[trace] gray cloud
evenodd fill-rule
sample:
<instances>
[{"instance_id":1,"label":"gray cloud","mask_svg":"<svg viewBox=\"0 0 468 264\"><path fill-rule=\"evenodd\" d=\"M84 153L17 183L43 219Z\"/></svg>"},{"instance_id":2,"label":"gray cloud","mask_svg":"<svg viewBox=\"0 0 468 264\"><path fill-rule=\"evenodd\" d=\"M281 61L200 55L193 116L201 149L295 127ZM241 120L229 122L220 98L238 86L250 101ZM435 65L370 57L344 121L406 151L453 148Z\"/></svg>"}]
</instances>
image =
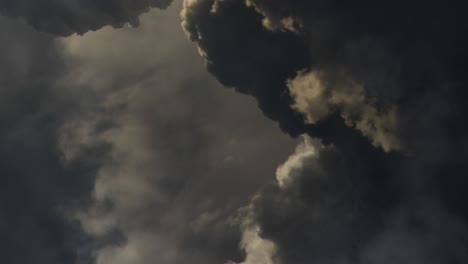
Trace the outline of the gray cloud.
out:
<instances>
[{"instance_id":1,"label":"gray cloud","mask_svg":"<svg viewBox=\"0 0 468 264\"><path fill-rule=\"evenodd\" d=\"M419 11L420 6L403 3L377 5L369 1L361 1L352 5L339 5L322 1L248 1L244 4L237 1L188 1L183 13L184 25L192 40L196 41L202 51L211 72L224 83L253 95L259 102L266 115L275 120L289 133L309 131L285 107L293 104L285 84L289 79L293 80L298 72L312 72L319 75L327 97L358 88L360 100L348 100L345 107L341 104L335 105L333 110L339 113L351 127L355 127L375 144L387 150L417 151L425 143L419 138L429 130L437 131L443 121L452 118L456 111L462 111L461 103L455 94L461 95L464 77L460 70L463 60L455 50L462 47L467 40L456 33L466 29L466 23L459 8L447 5L438 6L432 2ZM421 102L422 97L425 105L435 105L441 110L422 122L419 110L413 106ZM327 100L316 100L308 108L329 108ZM253 60L271 60L266 67ZM230 32L230 37L223 37L221 32ZM235 69L233 65L240 65L244 72ZM269 107L268 101L274 101L275 107ZM274 63L274 58L281 58L281 63ZM454 105L456 109L447 109L447 105ZM266 82L263 76L272 76ZM233 19L242 16L250 19ZM289 45L283 45L281 41L287 41ZM325 115L321 119L326 119L331 115ZM304 93L309 89L302 86ZM311 113L303 113L310 117Z\"/></svg>"},{"instance_id":2,"label":"gray cloud","mask_svg":"<svg viewBox=\"0 0 468 264\"><path fill-rule=\"evenodd\" d=\"M252 227L258 227L257 240L247 240L247 244L251 243L252 247L246 247L247 256L263 256L265 249L259 245L269 245L268 260L260 263L349 263L370 264L401 263L463 263L467 261L466 246L467 230L466 225L462 219L450 213L438 202L428 197L419 197L403 201L401 205L384 214L378 214L382 204L369 204L365 194L366 188L362 188L359 176L362 172L353 167L349 159L333 147L326 147L307 138L277 171L277 181L266 187L253 198L243 217L249 224L243 231L249 233Z\"/></svg>"},{"instance_id":3,"label":"gray cloud","mask_svg":"<svg viewBox=\"0 0 468 264\"><path fill-rule=\"evenodd\" d=\"M468 214L467 207L461 203L467 182L463 179L466 169L466 111L466 55L465 49L468 39L458 33L466 31L467 23L463 12L465 4L452 5L431 1L424 3L358 1L338 4L332 1L223 1L199 0L187 1L182 12L183 25L190 39L196 42L210 72L224 84L255 97L266 116L278 122L284 131L293 135L304 133L321 140L335 154L324 155L302 173L302 180L291 190L274 185L261 192L260 204L253 211L259 215L260 236L275 243L281 263L307 263L313 260L328 263L388 262L392 255L402 261L445 263L451 261L466 262L459 245L466 249L464 232ZM320 207L330 200L347 195L346 179L351 182L350 190L354 195L331 207ZM398 227L384 227L396 214L407 222ZM350 204L356 196L360 204L354 218L348 219ZM436 229L438 225L449 234L459 229L462 238L448 239ZM408 212L418 207L425 208L440 217L431 221L431 213ZM409 245L421 244L408 251L398 243ZM429 236L437 242L426 244L421 242ZM356 247L368 246L366 253ZM414 229L429 229L420 234ZM324 175L322 183L315 175ZM323 243L316 242L315 237L319 237ZM282 63L275 63L278 57Z\"/></svg>"},{"instance_id":4,"label":"gray cloud","mask_svg":"<svg viewBox=\"0 0 468 264\"><path fill-rule=\"evenodd\" d=\"M366 92L363 86L357 83L350 81L343 83L332 84L323 82L320 72L301 72L294 79L288 80L287 85L290 92L295 101L292 106L292 108L304 114L307 123L314 124L336 112L340 112L340 114L346 124L357 129L371 139L373 145L383 148L386 151L396 150L400 149L400 143L397 137L396 132L398 128L398 110L394 105L388 109L379 109L366 99Z\"/></svg>"},{"instance_id":5,"label":"gray cloud","mask_svg":"<svg viewBox=\"0 0 468 264\"><path fill-rule=\"evenodd\" d=\"M2 60L0 64L1 69L0 86L1 99L0 130L1 145L0 150L1 197L0 228L2 234L0 259L1 263L76 263L89 257L88 247L96 242L82 231L78 222L67 220L63 215L64 211L84 206L89 200L96 172L109 150L109 146L105 144L90 145L82 150L75 161L65 164L59 146L60 125L72 117L88 111L84 106L87 102L95 99L94 95L78 90L68 90L68 86L63 86L57 83L57 78L65 74L66 66L60 55L60 49L50 37L33 31L17 21L1 17L0 49Z\"/></svg>"},{"instance_id":6,"label":"gray cloud","mask_svg":"<svg viewBox=\"0 0 468 264\"><path fill-rule=\"evenodd\" d=\"M289 32L266 32L261 24L261 16L252 9L246 9L242 1L184 1L184 8L182 12L182 26L191 40L196 41L206 62L207 68L224 86L234 87L237 91L254 96L265 115L272 119L277 120L282 128L289 133L297 135L302 132L302 117L290 109L291 99L286 92L286 80L294 77L297 71L303 69L308 64L309 58L303 55L307 52L306 43L298 36Z\"/></svg>"},{"instance_id":7,"label":"gray cloud","mask_svg":"<svg viewBox=\"0 0 468 264\"><path fill-rule=\"evenodd\" d=\"M2 81L2 124L2 146L0 153L4 160L0 168L6 182L0 219L6 250L0 254L2 263L153 263L156 259L161 263L221 263L229 259L242 260L243 254L238 246L242 237L235 219L237 210L248 202L250 196L269 179L276 166L291 149L294 141L279 131L257 111L253 100L224 89L205 72L202 61L178 24L178 9L174 7L165 13L154 11L143 16L140 27L115 30L110 27L81 36L76 35L65 39L54 39L49 35L35 32L17 20L3 19L5 29L2 42L4 55ZM159 34L166 36L163 42L159 38ZM269 159L262 159L268 153Z\"/></svg>"},{"instance_id":8,"label":"gray cloud","mask_svg":"<svg viewBox=\"0 0 468 264\"><path fill-rule=\"evenodd\" d=\"M118 245L111 243L95 251L97 263L153 263L156 259L161 263L223 263L229 259L240 260L244 257L239 247L241 236L236 219L238 208L243 207L260 187L269 180L277 165L293 147L295 141L275 128L275 124L264 118L252 99L224 89L206 72L195 48L186 39L179 25L178 8L174 6L166 12L154 11L143 16L140 27L133 29L114 30L110 28L62 40L64 56L71 70L63 81L76 83L87 87L101 95L102 100L96 103L103 109L123 105L117 115L100 114L80 117L64 126L62 149L72 161L81 148L101 142L113 145L109 160L100 167L93 191L93 204L87 208L75 211L70 217L78 220L88 235L98 238L117 228L126 238L126 242ZM97 120L109 118L117 125L97 135L88 135ZM111 48L107 45L110 41L116 43ZM168 36L162 40L158 37L162 35ZM110 203L112 208L106 208L106 203Z\"/></svg>"},{"instance_id":9,"label":"gray cloud","mask_svg":"<svg viewBox=\"0 0 468 264\"><path fill-rule=\"evenodd\" d=\"M465 78L466 38L456 33L466 28L461 12L447 6L419 6L400 2L378 5L369 1L340 5L327 1L241 1L185 0L181 16L184 31L198 46L201 60L178 26L179 1L166 12L155 10L143 15L139 28L104 29L59 40L37 32L15 20L3 18L1 76L2 98L0 122L3 185L0 227L5 236L2 263L172 263L326 263L442 263L466 263L466 223L468 216L465 200L466 176ZM63 35L122 26L128 22L136 26L136 18L151 6L165 8L168 2L133 2L75 3L70 1L0 2L0 10L11 17L21 17L39 30ZM276 170L276 181L272 181L275 169L292 150L295 141L284 134L256 110L255 101L266 116L275 121L290 135L307 134L314 139L307 139L286 162ZM216 80L210 77L202 68L203 61ZM234 90L221 89L220 83Z\"/></svg>"},{"instance_id":10,"label":"gray cloud","mask_svg":"<svg viewBox=\"0 0 468 264\"><path fill-rule=\"evenodd\" d=\"M83 34L89 31L97 30L107 25L115 27L121 27L128 23L134 26L138 25L138 16L152 8L167 8L171 2L170 0L120 0L116 1L110 0L99 1L87 0L83 1L75 0L43 0L39 1L21 0L2 0L0 3L0 12L5 15L12 17L21 17L37 30L48 32L62 36L70 35L74 33Z\"/></svg>"}]
</instances>

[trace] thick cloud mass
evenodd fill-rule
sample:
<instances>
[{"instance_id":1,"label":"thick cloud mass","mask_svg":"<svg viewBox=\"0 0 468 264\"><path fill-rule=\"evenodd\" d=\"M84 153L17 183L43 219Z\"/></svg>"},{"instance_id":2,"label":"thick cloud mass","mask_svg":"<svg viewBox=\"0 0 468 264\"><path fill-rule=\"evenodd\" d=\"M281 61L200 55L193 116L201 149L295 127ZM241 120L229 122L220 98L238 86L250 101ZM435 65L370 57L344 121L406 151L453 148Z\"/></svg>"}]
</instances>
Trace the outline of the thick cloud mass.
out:
<instances>
[{"instance_id":1,"label":"thick cloud mass","mask_svg":"<svg viewBox=\"0 0 468 264\"><path fill-rule=\"evenodd\" d=\"M192 40L196 40L208 63L208 68L222 82L254 95L267 116L279 121L288 133L296 134L299 125L288 125L296 119L286 110L279 110L290 106L289 92L285 85L288 80L298 80L290 76L302 71L298 78L305 75L304 70L320 82L324 89L315 98L303 99L300 110L309 122L315 123L338 112L350 127L354 127L370 138L374 144L387 150L399 150L411 151L422 146L418 143L423 132L440 130L441 123L454 117L455 113L463 111L464 74L466 54L463 49L467 41L464 33L468 26L463 14L464 4L453 5L432 1L420 5L397 1L378 4L371 1L360 1L341 5L331 1L247 1L248 6L238 1L187 1L183 12L184 26ZM421 119L421 109L425 105L439 109L428 118ZM309 87L289 87L295 93L309 94L315 85ZM224 37L222 32L229 32L229 36ZM269 107L269 101L276 107Z\"/></svg>"},{"instance_id":2,"label":"thick cloud mass","mask_svg":"<svg viewBox=\"0 0 468 264\"><path fill-rule=\"evenodd\" d=\"M432 1L409 4L405 1L395 1L380 3L369 1L361 1L344 4L339 4L332 1L268 1L255 0L247 2L253 5L265 16L264 23L274 31L285 27L283 20L293 20L299 25L297 30L306 36L309 46L309 53L314 62L308 66L308 70L319 75L325 87L326 100L321 103L309 102L316 105L326 104L337 92L347 91L348 106L336 103L335 110L340 111L345 119L355 119L350 123L376 142L382 124L375 120L368 120L373 111L385 116L396 110L397 119L395 123L385 130L393 134L388 141L393 141L398 138L399 144L376 144L388 149L405 149L411 151L422 146L416 146L419 142L428 140L427 131L439 131L445 120L454 119L456 114L464 111L463 99L466 82L466 52L464 48L467 42L466 34L461 33L467 31L468 23L463 11L466 7L463 3L443 3L439 1ZM423 119L421 112L423 105L436 109L434 113L427 113ZM360 95L364 100L357 100L348 94ZM308 116L315 114L309 110L302 111ZM355 109L369 108L365 111ZM373 134L368 130L377 130Z\"/></svg>"},{"instance_id":3,"label":"thick cloud mass","mask_svg":"<svg viewBox=\"0 0 468 264\"><path fill-rule=\"evenodd\" d=\"M172 0L0 0L0 13L12 17L20 17L25 19L30 25L39 30L62 36L70 35L74 33L83 34L91 30L96 30L108 25L115 27L122 27L125 23L129 23L133 26L138 25L138 16L153 7L164 9L169 6Z\"/></svg>"},{"instance_id":4,"label":"thick cloud mass","mask_svg":"<svg viewBox=\"0 0 468 264\"><path fill-rule=\"evenodd\" d=\"M305 41L290 32L266 32L260 23L262 17L252 9L246 9L242 1L216 1L216 6L213 1L185 1L185 6L182 12L183 26L191 40L197 42L206 61L208 70L224 85L235 88L242 93L253 95L257 100L260 107L267 116L275 120L281 120L280 125L293 134L299 134L301 123L301 117L290 108L291 99L285 91L285 80L293 78L297 71L308 65L309 58L303 54L307 47Z\"/></svg>"},{"instance_id":5,"label":"thick cloud mass","mask_svg":"<svg viewBox=\"0 0 468 264\"><path fill-rule=\"evenodd\" d=\"M464 13L465 4L436 1L415 2L399 1L355 1L344 3L333 1L229 1L196 0L186 1L182 12L183 26L190 38L197 43L210 71L223 83L255 97L266 116L278 121L283 130L292 135L304 133L321 140L326 147L314 162L306 164L297 182L290 187L275 186L262 191L253 210L259 217L245 232L259 228L260 235L275 243L280 263L392 263L392 257L403 263L466 263L466 226L468 211L463 201L466 185L468 128L466 124L466 105L468 81L466 75L468 55L466 51L468 22Z\"/></svg>"},{"instance_id":6,"label":"thick cloud mass","mask_svg":"<svg viewBox=\"0 0 468 264\"><path fill-rule=\"evenodd\" d=\"M379 214L378 211L383 209L380 204L368 204L369 198L362 196L361 188L355 184L362 182L360 178L363 171L353 166L353 162L333 147L324 147L307 139L277 171L277 181L263 189L252 201L248 208L249 213L246 218L260 228L262 238L272 244L275 249L269 256L276 260L262 263L336 263L379 264L400 263L417 264L465 263L468 259L467 250L467 232L466 223L443 208L440 203L427 196L421 197L394 208L387 214ZM260 247L256 252L262 252Z\"/></svg>"},{"instance_id":7,"label":"thick cloud mass","mask_svg":"<svg viewBox=\"0 0 468 264\"><path fill-rule=\"evenodd\" d=\"M174 3L167 11L153 10L143 15L138 28L138 16L154 7L164 9L170 1L76 1L70 0L0 1L0 12L11 18L0 17L0 181L0 230L1 240L0 263L77 264L183 264L239 263L246 264L437 264L468 263L468 238L467 173L468 169L467 84L467 25L463 3L389 1L379 2L363 0L348 2L313 0L187 0ZM297 142L294 138L303 133L303 141L287 159ZM198 47L201 58L183 31ZM214 78L206 73L202 61ZM114 30L128 23L132 26ZM234 89L221 89L221 84ZM179 14L181 6L182 30Z\"/></svg>"}]
</instances>

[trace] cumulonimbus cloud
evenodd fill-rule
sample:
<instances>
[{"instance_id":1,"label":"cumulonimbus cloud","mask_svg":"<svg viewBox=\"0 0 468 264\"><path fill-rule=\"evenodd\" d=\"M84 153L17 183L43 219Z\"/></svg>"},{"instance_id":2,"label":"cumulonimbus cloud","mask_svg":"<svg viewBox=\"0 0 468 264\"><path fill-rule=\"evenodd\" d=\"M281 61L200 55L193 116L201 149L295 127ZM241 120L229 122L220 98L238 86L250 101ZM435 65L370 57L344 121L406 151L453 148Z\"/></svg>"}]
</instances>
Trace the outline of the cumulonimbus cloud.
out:
<instances>
[{"instance_id":1,"label":"cumulonimbus cloud","mask_svg":"<svg viewBox=\"0 0 468 264\"><path fill-rule=\"evenodd\" d=\"M208 68L222 83L255 96L266 115L278 121L287 132L295 134L299 131L307 131L288 109L291 104L311 122L310 116L318 114L305 110L318 109L338 112L349 126L356 128L375 145L387 151L396 150L408 152L423 147L419 136L430 130L437 130L442 119L450 119L454 116L447 107L451 105L462 108L462 103L457 96L463 93L462 87L466 82L462 69L465 52L460 53L467 40L459 34L467 29L467 22L461 12L463 5L457 8L448 4L438 5L434 1L422 6L401 1L378 4L364 0L351 4L340 4L324 1L228 1L199 0L187 1L183 13L183 25L191 39L197 42L207 62ZM332 110L329 100L309 100L308 105L297 94L310 94L314 87L305 85L293 89L293 97L286 86L287 80L304 80L304 72L312 72L323 88L322 98L337 98L338 94L352 94L356 100L349 100L349 95L339 103L332 103ZM421 105L431 105L442 110L421 118ZM331 116L322 114L313 124ZM301 109L297 108L297 100L302 100Z\"/></svg>"},{"instance_id":2,"label":"cumulonimbus cloud","mask_svg":"<svg viewBox=\"0 0 468 264\"><path fill-rule=\"evenodd\" d=\"M10 220L31 219L6 232L7 239L13 240L18 230L31 228L33 237L51 230L56 240L44 235L19 262L30 263L37 247L44 253L41 262L56 263L76 260L73 249L87 235L99 235L120 227L129 241L122 247L113 247L115 242L101 252L101 261L151 261L166 252L162 262L207 262L232 254L237 263L359 263L384 264L393 262L435 264L466 261L468 210L466 206L468 139L466 93L467 25L462 2L453 5L431 1L409 3L405 1L379 2L363 0L339 4L335 1L186 0L182 11L183 27L190 39L196 43L209 71L224 85L254 97L263 113L291 135L307 134L310 138L278 170L276 179L266 186L249 202L248 193L261 173L250 173L230 167L221 171L214 167L210 175L200 164L212 164L210 159L192 159L202 144L231 147L218 127L211 128L218 137L206 137L196 125L191 103L202 109L200 116L216 115L219 124L235 127L230 119L203 98L208 97L195 89L185 89L180 98L169 91L157 101L147 94L140 94L144 106L159 102L168 108L155 114L138 109L131 113L143 119L135 122L147 138L131 131L132 121L122 131L115 127L114 149L81 141L80 128L91 132L88 138L99 139L94 133L109 126L108 122L72 123L75 112L88 111L86 106L73 106L98 99L86 95L81 99L55 88L65 66L51 36L29 32L15 41L3 43L5 77L1 79L3 86L16 88L5 95L4 128L0 131L6 140L0 150L6 161L1 169L11 184L30 190L24 197L18 192L7 192L7 198L21 203L5 203ZM95 30L107 25L118 27L128 23L136 26L138 15L152 7L165 8L169 1L74 1L70 0L14 1L0 0L0 11L11 17L20 17L39 30L62 36ZM102 39L93 62L104 69L83 66L97 86L140 85L143 77L152 86L155 65L142 63L149 53L117 52L120 60L100 62L113 37ZM108 200L114 201L113 213L101 219L92 208L78 217L88 234L68 232L80 228L54 216L57 205L66 206L74 200L88 199L94 184L101 184L104 208ZM159 225L160 214L149 201L157 195L156 189L171 199L184 190L187 180L199 187L179 201L174 211L170 202L165 225ZM247 200L248 215L239 224L241 233L235 232L227 212L219 209L229 202L226 196ZM67 146L71 157L65 165L56 149L65 145L56 138L65 122L75 135ZM153 146L163 146L168 158L161 162L172 172L155 179ZM259 148L258 136L255 144L243 143L239 152L251 171L258 163L249 148ZM100 160L116 151L132 154L117 164ZM29 237L9 244L13 252L20 252ZM235 246L242 234L240 245L247 256L241 261ZM194 77L180 86L206 85ZM206 194L216 202L196 207ZM144 167L140 165L142 152L151 154ZM197 98L193 100L182 110L181 98ZM223 165L236 161L232 155L221 159ZM39 215L20 208L33 208L37 205ZM157 236L150 232L162 229L165 236ZM144 204L136 215L133 210L138 203ZM85 177L62 178L69 173ZM194 261L193 255L181 252L197 252L199 257ZM223 152L213 151L216 162ZM246 132L254 134L260 129L256 126ZM70 77L70 83L77 82L78 74ZM160 112L172 112L170 116L159 117ZM110 176L95 180L96 173ZM7 263L18 254L8 253ZM90 110L89 116L100 116ZM42 189L32 186L40 182ZM178 70L177 62L170 67ZM263 144L272 147L277 142Z\"/></svg>"},{"instance_id":3,"label":"cumulonimbus cloud","mask_svg":"<svg viewBox=\"0 0 468 264\"><path fill-rule=\"evenodd\" d=\"M313 261L329 263L389 263L392 254L409 263L444 263L451 259L464 262L466 257L459 248L460 241L448 239L434 226L440 226L450 234L454 226L464 234L468 211L461 202L467 183L465 177L468 148L467 105L466 51L468 22L464 14L465 4L442 3L438 1L415 2L397 1L378 2L365 0L343 3L333 1L187 0L182 12L183 26L191 40L196 42L209 70L221 83L255 97L266 116L278 122L283 130L292 135L304 133L321 140L326 147L319 156L300 173L301 177L289 189L276 185L263 192L256 208L260 236L274 242L282 263L307 263ZM408 251L397 244L413 245L426 236L434 237L436 243L422 243ZM348 180L353 195L334 205L329 203L350 193L334 187L345 186ZM347 219L354 205L357 210L356 219L344 223L335 219ZM429 221L430 210L439 217ZM411 221L420 221L417 227L411 226ZM359 228L360 223L368 223L367 227ZM314 239L319 233L322 243ZM439 242L445 240L450 249ZM424 211L411 212L419 207ZM356 198L356 204L347 203ZM334 212L338 215L325 218ZM323 182L316 175L323 175ZM340 259L334 258L345 252Z\"/></svg>"}]
</instances>

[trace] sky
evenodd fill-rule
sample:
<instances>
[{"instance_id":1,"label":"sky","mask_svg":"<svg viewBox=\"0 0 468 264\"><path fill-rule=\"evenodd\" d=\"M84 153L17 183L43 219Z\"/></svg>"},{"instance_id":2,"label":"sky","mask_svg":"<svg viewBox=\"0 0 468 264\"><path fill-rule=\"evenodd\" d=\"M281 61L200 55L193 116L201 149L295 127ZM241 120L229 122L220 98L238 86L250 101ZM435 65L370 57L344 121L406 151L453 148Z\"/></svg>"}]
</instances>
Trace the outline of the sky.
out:
<instances>
[{"instance_id":1,"label":"sky","mask_svg":"<svg viewBox=\"0 0 468 264\"><path fill-rule=\"evenodd\" d=\"M347 3L319 0L53 0L0 0L0 264L427 264L468 264L468 187L467 65L468 27L465 4L436 1L382 1L358 0Z\"/></svg>"}]
</instances>

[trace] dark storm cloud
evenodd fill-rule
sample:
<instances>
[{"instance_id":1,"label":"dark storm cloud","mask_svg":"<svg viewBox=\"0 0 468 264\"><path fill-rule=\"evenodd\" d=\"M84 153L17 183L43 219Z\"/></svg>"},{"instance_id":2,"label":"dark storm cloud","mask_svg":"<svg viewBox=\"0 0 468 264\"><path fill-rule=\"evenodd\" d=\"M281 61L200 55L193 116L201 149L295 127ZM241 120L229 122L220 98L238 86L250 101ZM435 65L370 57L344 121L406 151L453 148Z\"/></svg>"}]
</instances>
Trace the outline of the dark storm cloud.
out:
<instances>
[{"instance_id":1,"label":"dark storm cloud","mask_svg":"<svg viewBox=\"0 0 468 264\"><path fill-rule=\"evenodd\" d=\"M400 142L401 146L389 146L389 149L411 149L423 147L417 142L426 142L430 139L426 133L439 138L445 136L434 133L445 133L439 129L446 120L454 119L456 114L465 111L463 102L465 85L466 53L464 47L468 41L464 33L468 28L468 23L463 12L466 7L463 3L452 4L433 1L409 4L403 1L377 3L370 1L361 1L345 4L323 1L293 1L288 2L276 1L270 2L253 0L248 2L254 5L266 16L265 23L273 28L282 28L284 19L291 19L301 26L298 31L306 35L313 63L309 65L308 70L322 75L325 97L321 104L331 101L330 94L346 94L349 100L353 95L363 97L362 102L354 100L353 105L366 104L373 107L380 117L394 107L396 114L395 128L387 128ZM359 121L366 120L378 130L379 123L364 117L370 113L360 113L355 107L351 109L335 100L330 107L334 110L341 110L345 117L366 135L365 127L359 128ZM431 106L426 115L421 112L421 105ZM309 109L304 111L308 115L315 113ZM315 101L310 104L320 104Z\"/></svg>"},{"instance_id":2,"label":"dark storm cloud","mask_svg":"<svg viewBox=\"0 0 468 264\"><path fill-rule=\"evenodd\" d=\"M260 107L269 118L280 121L280 125L290 133L300 134L301 117L288 107L293 102L286 92L285 80L294 77L297 71L307 66L310 59L306 56L307 48L305 41L291 32L266 32L260 22L262 17L252 9L246 9L242 1L216 1L216 6L214 1L186 1L184 10L182 12L183 26L191 40L196 41L200 48L202 53L206 60L208 70L223 84L229 87L235 87L238 92L252 95L256 98Z\"/></svg>"},{"instance_id":3,"label":"dark storm cloud","mask_svg":"<svg viewBox=\"0 0 468 264\"><path fill-rule=\"evenodd\" d=\"M186 8L183 12L184 26L192 40L197 42L207 60L208 68L220 81L255 96L265 113L282 124L295 121L286 109L291 103L290 93L283 84L290 80L289 87L297 102L297 96L303 97L302 104L296 102L294 107L305 115L308 122L315 123L338 112L350 127L354 127L370 138L373 144L388 150L416 148L423 130L440 130L437 125L445 119L450 119L454 112L463 111L462 100L457 99L463 94L463 74L466 38L460 33L466 31L467 24L463 16L463 4L455 6L430 2L423 5L395 2L378 4L370 1L342 4L324 1L248 1L249 7L238 1L186 1ZM421 119L420 110L421 105L433 105L440 110L427 119ZM285 130L293 134L300 130L297 126ZM304 70L301 80L294 78L299 70ZM316 78L321 83L315 87L309 83ZM264 15L255 14L254 8Z\"/></svg>"},{"instance_id":4,"label":"dark storm cloud","mask_svg":"<svg viewBox=\"0 0 468 264\"><path fill-rule=\"evenodd\" d=\"M466 252L467 225L459 218L450 213L438 202L427 196L416 199L390 210L388 214L378 213L386 210L382 201L370 201L369 197L363 197L362 174L380 178L378 171L366 173L360 168L354 166L355 162L350 156L345 156L333 147L311 146L306 143L301 146L277 172L277 182L264 188L253 200L251 206L252 218L260 226L262 239L268 239L276 245L277 263L350 263L369 264L406 263L465 263L468 259ZM374 185L374 191L379 191Z\"/></svg>"},{"instance_id":5,"label":"dark storm cloud","mask_svg":"<svg viewBox=\"0 0 468 264\"><path fill-rule=\"evenodd\" d=\"M78 222L65 219L65 212L73 208L78 208L86 204L92 189L96 172L109 150L109 146L105 144L90 146L82 151L74 161L67 163L59 148L61 127L66 120L79 114L84 108L82 99L94 100L93 96L78 92L66 91L66 87L58 87L56 80L65 73L65 65L60 55L60 49L50 37L35 32L18 21L0 17L1 24L0 43L1 63L0 92L1 96L0 117L0 182L0 224L1 242L0 263L76 263L80 259L84 261L91 256L87 250L95 242L83 233ZM81 250L84 254L77 253Z\"/></svg>"},{"instance_id":6,"label":"dark storm cloud","mask_svg":"<svg viewBox=\"0 0 468 264\"><path fill-rule=\"evenodd\" d=\"M334 263L388 263L393 255L405 263L444 263L450 261L465 262L466 236L467 207L465 201L467 145L466 106L466 51L468 22L464 15L465 5L432 1L422 3L357 1L340 4L334 1L221 1L199 0L186 2L182 15L184 27L189 37L198 44L210 72L223 83L255 97L266 116L276 120L285 131L293 135L305 133L334 148L339 159L324 155L312 167L327 175L329 183L313 183L315 171L306 169L302 181L297 182L297 190L268 190L259 195L265 199L255 210L265 216L257 221L265 236L275 242L283 263L307 263L312 260ZM339 189L347 178L350 182L353 196L339 204L331 204L332 208L315 207L316 201L322 199L334 201L334 195L347 195L346 190ZM348 215L354 204L349 204L355 197L364 210L355 212L357 218L350 222L341 222L326 214ZM461 237L445 240L444 232L453 234L459 231ZM321 234L323 245L311 238L316 233ZM409 251L398 245L399 241L415 249ZM327 252L344 258L327 259ZM317 210L318 220L306 212ZM435 244L420 242L432 238ZM388 224L397 218L402 219L399 223ZM363 221L368 227L356 228ZM417 207L426 208L420 212L415 212ZM302 114L303 119L297 117L296 111Z\"/></svg>"},{"instance_id":7,"label":"dark storm cloud","mask_svg":"<svg viewBox=\"0 0 468 264\"><path fill-rule=\"evenodd\" d=\"M2 176L0 226L2 237L1 263L61 263L138 264L221 263L230 259L244 264L303 263L345 264L430 263L466 263L468 209L465 196L468 146L465 112L466 28L462 7L439 3L409 4L402 1L378 3L363 1L338 4L334 1L186 0L182 14L183 26L190 39L196 42L210 72L224 85L255 98L261 110L290 135L309 134L314 140L307 139L277 172L277 181L262 188L252 200L251 195L267 182L292 143L254 111L253 102L222 89L201 70L194 52L177 29L176 11L147 13L139 27L115 31L111 28L56 41L11 20L2 19L1 54L0 172ZM79 34L108 25L119 27L128 22L136 26L138 15L152 7L167 7L167 1L0 1L0 10L10 17L20 17L39 30L61 35Z\"/></svg>"},{"instance_id":8,"label":"dark storm cloud","mask_svg":"<svg viewBox=\"0 0 468 264\"><path fill-rule=\"evenodd\" d=\"M2 0L0 3L0 13L12 17L20 17L24 19L32 26L38 30L47 32L62 36L67 36L74 33L83 34L89 31L96 30L108 25L115 27L122 27L125 23L129 23L133 26L138 25L139 15L154 7L163 9L168 7L172 0L100 0L96 1L92 0L32 0Z\"/></svg>"}]
</instances>

